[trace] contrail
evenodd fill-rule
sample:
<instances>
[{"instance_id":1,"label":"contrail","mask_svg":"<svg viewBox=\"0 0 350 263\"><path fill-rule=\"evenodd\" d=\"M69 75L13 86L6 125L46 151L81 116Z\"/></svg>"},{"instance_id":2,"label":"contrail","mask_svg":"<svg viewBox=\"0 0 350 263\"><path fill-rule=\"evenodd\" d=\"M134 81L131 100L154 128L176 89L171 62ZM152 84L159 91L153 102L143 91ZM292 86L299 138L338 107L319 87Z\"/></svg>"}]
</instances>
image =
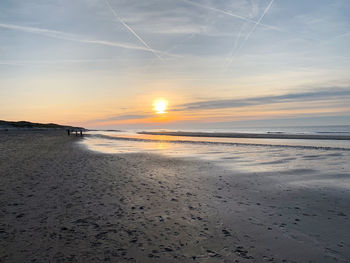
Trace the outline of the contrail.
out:
<instances>
[{"instance_id":1,"label":"contrail","mask_svg":"<svg viewBox=\"0 0 350 263\"><path fill-rule=\"evenodd\" d=\"M261 16L250 32L248 33L244 40L244 42L249 39L250 36L255 30L258 25L262 23L261 22L267 12L268 12L272 5L274 1L275 0L271 0L269 4L266 8Z\"/></svg>"},{"instance_id":2,"label":"contrail","mask_svg":"<svg viewBox=\"0 0 350 263\"><path fill-rule=\"evenodd\" d=\"M121 42L110 41L94 39L90 39L83 36L68 33L60 31L33 27L22 26L10 24L6 24L0 23L0 28L4 28L14 30L42 35L53 38L66 40L83 43L100 45L107 46L119 47L129 49L149 51L149 49L142 46L137 46L132 44Z\"/></svg>"},{"instance_id":3,"label":"contrail","mask_svg":"<svg viewBox=\"0 0 350 263\"><path fill-rule=\"evenodd\" d=\"M234 46L231 51L227 59L226 68L227 69L232 62L235 56L236 52L236 51L238 48L238 44L240 39L242 35L245 24L242 25L244 26L242 26L240 31L236 39Z\"/></svg>"},{"instance_id":4,"label":"contrail","mask_svg":"<svg viewBox=\"0 0 350 263\"><path fill-rule=\"evenodd\" d=\"M162 60L162 57L143 40L134 30L121 19L113 8L110 4L108 0L105 1L107 5L112 12L115 17L130 31L144 46L157 57Z\"/></svg>"},{"instance_id":5,"label":"contrail","mask_svg":"<svg viewBox=\"0 0 350 263\"><path fill-rule=\"evenodd\" d=\"M241 44L237 50L237 52L242 48L245 43L249 38L251 35L255 30L258 25L261 25L261 22L264 17L271 7L274 1L275 0L271 0L269 4L266 8L261 16L257 22L249 32L243 40ZM230 60L227 66L228 67L229 67L233 60L235 56L236 55L233 55Z\"/></svg>"},{"instance_id":6,"label":"contrail","mask_svg":"<svg viewBox=\"0 0 350 263\"><path fill-rule=\"evenodd\" d=\"M245 23L244 23L241 28L237 37L235 41L234 46L231 51L229 55L230 58L232 58L233 54L234 56L235 51L238 46L238 43L241 37L243 30L245 26Z\"/></svg>"},{"instance_id":7,"label":"contrail","mask_svg":"<svg viewBox=\"0 0 350 263\"><path fill-rule=\"evenodd\" d=\"M189 0L179 0L183 2L184 2L197 6L210 10L218 12L229 16L233 17L252 23L256 25L260 25L274 30L280 30L275 27L267 25L260 23L257 21L250 19L246 17L231 13L224 10L219 9L209 6L205 5Z\"/></svg>"}]
</instances>

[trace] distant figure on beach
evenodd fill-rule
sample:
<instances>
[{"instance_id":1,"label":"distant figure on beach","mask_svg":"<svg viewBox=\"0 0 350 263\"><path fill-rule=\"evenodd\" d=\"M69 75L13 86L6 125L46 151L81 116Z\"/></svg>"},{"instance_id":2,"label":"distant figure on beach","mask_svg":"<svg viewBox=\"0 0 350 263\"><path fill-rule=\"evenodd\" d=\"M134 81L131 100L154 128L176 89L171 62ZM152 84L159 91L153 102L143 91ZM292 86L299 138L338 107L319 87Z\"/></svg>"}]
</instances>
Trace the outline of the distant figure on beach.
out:
<instances>
[{"instance_id":1,"label":"distant figure on beach","mask_svg":"<svg viewBox=\"0 0 350 263\"><path fill-rule=\"evenodd\" d=\"M67 135L70 136L70 129L67 129Z\"/></svg>"},{"instance_id":2,"label":"distant figure on beach","mask_svg":"<svg viewBox=\"0 0 350 263\"><path fill-rule=\"evenodd\" d=\"M80 132L80 136L83 136L82 131L81 129Z\"/></svg>"}]
</instances>

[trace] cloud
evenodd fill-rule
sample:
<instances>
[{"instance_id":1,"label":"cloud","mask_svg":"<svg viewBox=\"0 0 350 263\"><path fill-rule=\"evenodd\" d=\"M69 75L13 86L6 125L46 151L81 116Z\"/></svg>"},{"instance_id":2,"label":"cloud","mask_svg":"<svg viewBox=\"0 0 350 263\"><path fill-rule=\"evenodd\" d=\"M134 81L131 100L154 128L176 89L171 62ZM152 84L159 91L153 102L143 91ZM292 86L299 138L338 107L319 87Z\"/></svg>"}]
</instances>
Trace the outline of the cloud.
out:
<instances>
[{"instance_id":1,"label":"cloud","mask_svg":"<svg viewBox=\"0 0 350 263\"><path fill-rule=\"evenodd\" d=\"M145 115L147 114L142 115L138 114L127 114L123 115L119 115L113 116L106 118L98 119L90 121L93 122L105 122L116 121L127 120L144 119L152 116L150 115Z\"/></svg>"},{"instance_id":2,"label":"cloud","mask_svg":"<svg viewBox=\"0 0 350 263\"><path fill-rule=\"evenodd\" d=\"M297 93L283 94L285 95L269 96L254 97L243 99L234 99L214 100L210 100L190 103L182 104L178 108L173 110L174 111L195 110L208 109L216 109L235 108L249 106L262 105L278 103L297 102L311 101L315 101L324 99L331 100L329 99L341 98L350 96L350 89L338 89L330 87L329 90L325 90L312 92Z\"/></svg>"},{"instance_id":3,"label":"cloud","mask_svg":"<svg viewBox=\"0 0 350 263\"><path fill-rule=\"evenodd\" d=\"M83 43L100 45L107 46L118 47L128 49L141 50L145 51L149 51L149 49L145 47L141 46L137 46L129 43L112 41L100 40L87 38L83 36L68 33L60 31L33 27L22 26L10 24L6 24L0 23L0 28L2 28L19 31L30 33L38 34L53 38L61 39L66 40Z\"/></svg>"},{"instance_id":4,"label":"cloud","mask_svg":"<svg viewBox=\"0 0 350 263\"><path fill-rule=\"evenodd\" d=\"M59 65L61 65L65 67L70 64L87 64L115 62L118 60L114 59L101 59L97 58L95 59L65 59L43 60L1 60L0 58L0 65L13 66L21 66L42 67L46 67L50 68L55 67Z\"/></svg>"}]
</instances>

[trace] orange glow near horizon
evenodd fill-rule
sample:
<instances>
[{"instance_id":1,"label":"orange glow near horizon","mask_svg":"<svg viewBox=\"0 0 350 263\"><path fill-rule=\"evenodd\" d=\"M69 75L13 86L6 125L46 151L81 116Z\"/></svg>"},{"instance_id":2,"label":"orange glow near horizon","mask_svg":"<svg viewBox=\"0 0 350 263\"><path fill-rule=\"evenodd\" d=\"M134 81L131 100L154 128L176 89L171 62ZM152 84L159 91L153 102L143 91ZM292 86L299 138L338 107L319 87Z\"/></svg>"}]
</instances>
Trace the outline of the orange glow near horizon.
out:
<instances>
[{"instance_id":1,"label":"orange glow near horizon","mask_svg":"<svg viewBox=\"0 0 350 263\"><path fill-rule=\"evenodd\" d=\"M178 123L185 125L193 123L209 123L224 122L264 120L274 118L278 119L285 118L294 118L305 114L317 116L320 115L342 115L350 109L345 106L334 105L329 102L325 108L325 102L300 102L297 108L294 103L277 103L269 105L255 105L230 108L206 109L205 107L194 110L185 108L182 109L182 105L189 102L184 98L179 97L182 95L164 94L161 96L154 94L150 94L144 97L138 97L123 100L124 105L133 105L130 109L121 109L118 114L113 114L114 106L110 106L110 111L108 115L103 113L92 112L92 107L85 106L83 109L73 105L73 113L77 112L76 116L72 114L71 108L67 108L60 111L57 109L55 113L65 116L69 114L76 118L70 118L70 123L65 123L64 120L59 119L58 123L89 128L107 127L130 127L148 127L164 125L164 127ZM80 122L77 121L80 112L84 112L84 119ZM43 120L47 123L52 121Z\"/></svg>"}]
</instances>

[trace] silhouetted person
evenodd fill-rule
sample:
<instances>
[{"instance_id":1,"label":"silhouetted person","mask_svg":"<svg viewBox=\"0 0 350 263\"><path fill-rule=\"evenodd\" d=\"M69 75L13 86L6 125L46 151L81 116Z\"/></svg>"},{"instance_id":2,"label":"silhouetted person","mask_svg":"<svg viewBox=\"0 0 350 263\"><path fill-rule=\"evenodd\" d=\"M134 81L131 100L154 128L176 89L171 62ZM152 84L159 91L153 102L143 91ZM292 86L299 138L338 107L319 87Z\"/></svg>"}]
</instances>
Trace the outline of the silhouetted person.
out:
<instances>
[{"instance_id":1,"label":"silhouetted person","mask_svg":"<svg viewBox=\"0 0 350 263\"><path fill-rule=\"evenodd\" d=\"M80 136L83 136L82 131L81 129L80 132Z\"/></svg>"},{"instance_id":2,"label":"silhouetted person","mask_svg":"<svg viewBox=\"0 0 350 263\"><path fill-rule=\"evenodd\" d=\"M67 129L67 135L70 136L70 129Z\"/></svg>"}]
</instances>

